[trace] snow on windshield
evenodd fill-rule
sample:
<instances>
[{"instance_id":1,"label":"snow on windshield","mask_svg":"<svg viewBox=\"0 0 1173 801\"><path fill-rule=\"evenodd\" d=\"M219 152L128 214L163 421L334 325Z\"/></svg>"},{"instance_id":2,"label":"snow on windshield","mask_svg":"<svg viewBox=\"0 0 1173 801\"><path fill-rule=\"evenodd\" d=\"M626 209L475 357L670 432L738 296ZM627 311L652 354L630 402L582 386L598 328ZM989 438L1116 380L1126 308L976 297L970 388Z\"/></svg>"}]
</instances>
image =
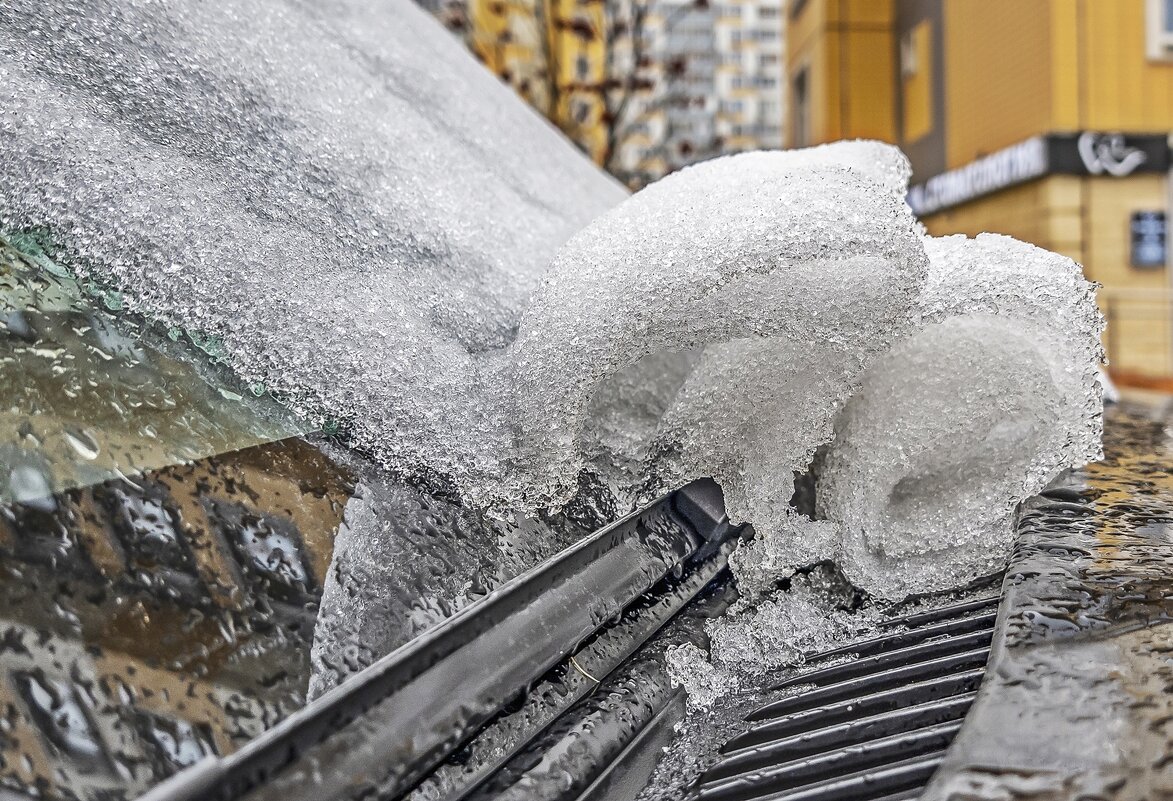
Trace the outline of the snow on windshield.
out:
<instances>
[{"instance_id":1,"label":"snow on windshield","mask_svg":"<svg viewBox=\"0 0 1173 801\"><path fill-rule=\"evenodd\" d=\"M410 0L291 2L287 0L158 3L109 0L81 3L13 0L0 9L0 231L41 231L69 265L123 291L128 302L165 322L217 341L242 377L279 395L311 419L337 418L357 444L395 467L458 474L468 460L463 444L475 426L476 355L511 342L525 301L558 246L597 215L621 201L627 193L477 63L456 41Z\"/></svg>"}]
</instances>

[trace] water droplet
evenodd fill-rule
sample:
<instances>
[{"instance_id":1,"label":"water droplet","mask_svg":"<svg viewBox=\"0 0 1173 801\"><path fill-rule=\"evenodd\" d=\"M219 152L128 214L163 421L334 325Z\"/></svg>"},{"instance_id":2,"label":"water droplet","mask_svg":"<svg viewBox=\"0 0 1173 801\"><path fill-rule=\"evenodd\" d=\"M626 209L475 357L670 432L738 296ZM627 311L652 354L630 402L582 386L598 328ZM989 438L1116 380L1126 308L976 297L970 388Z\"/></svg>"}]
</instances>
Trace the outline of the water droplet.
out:
<instances>
[{"instance_id":1,"label":"water droplet","mask_svg":"<svg viewBox=\"0 0 1173 801\"><path fill-rule=\"evenodd\" d=\"M68 427L63 430L63 434L66 440L76 453L82 458L91 461L97 458L100 452L99 444L87 430L76 427Z\"/></svg>"}]
</instances>

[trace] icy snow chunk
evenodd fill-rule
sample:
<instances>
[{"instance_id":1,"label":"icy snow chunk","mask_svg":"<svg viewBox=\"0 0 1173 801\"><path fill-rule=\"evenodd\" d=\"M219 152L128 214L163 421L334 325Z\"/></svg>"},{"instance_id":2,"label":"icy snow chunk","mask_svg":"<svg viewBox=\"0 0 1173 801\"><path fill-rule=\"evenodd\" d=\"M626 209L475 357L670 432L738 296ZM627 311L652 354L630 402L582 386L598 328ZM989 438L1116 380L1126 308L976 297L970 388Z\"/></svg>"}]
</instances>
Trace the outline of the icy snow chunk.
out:
<instances>
[{"instance_id":1,"label":"icy snow chunk","mask_svg":"<svg viewBox=\"0 0 1173 801\"><path fill-rule=\"evenodd\" d=\"M294 408L319 420L323 412L343 421L357 444L396 467L458 473L492 469L497 442L477 431L499 429L498 421L472 398L482 395L475 355L511 342L525 301L559 244L626 194L479 64L440 26L412 2L249 0L153 2L9 0L0 10L0 229L44 230L73 266L124 292L126 300L169 324L193 330L218 343L240 375L286 397Z\"/></svg>"},{"instance_id":2,"label":"icy snow chunk","mask_svg":"<svg viewBox=\"0 0 1173 801\"><path fill-rule=\"evenodd\" d=\"M993 571L1004 561L1012 534L1011 517L1015 504L1041 487L1052 470L1064 437L1057 411L1061 399L1033 343L1004 322L986 315L951 318L929 327L894 349L888 360L868 373L864 391L849 401L821 474L818 499L822 512L842 527L842 551L836 556L845 573L858 585L890 598L947 588Z\"/></svg>"},{"instance_id":3,"label":"icy snow chunk","mask_svg":"<svg viewBox=\"0 0 1173 801\"><path fill-rule=\"evenodd\" d=\"M809 584L803 576L801 581L796 580L789 591L764 600L750 611L715 619L707 625L706 630L710 637L714 659L728 670L741 674L760 676L779 668L801 662L804 654L826 650L845 640L863 626L872 622L868 614L855 615L841 609L823 592Z\"/></svg>"},{"instance_id":4,"label":"icy snow chunk","mask_svg":"<svg viewBox=\"0 0 1173 801\"><path fill-rule=\"evenodd\" d=\"M839 524L826 520L812 520L792 510L781 515L775 527L759 532L751 542L741 544L730 557L730 568L736 577L743 601L753 602L772 591L779 580L790 577L798 567L834 560L838 554L841 531Z\"/></svg>"},{"instance_id":5,"label":"icy snow chunk","mask_svg":"<svg viewBox=\"0 0 1173 801\"><path fill-rule=\"evenodd\" d=\"M761 683L759 677L797 660L802 650L817 650L867 624L867 618L848 615L796 576L785 594L775 588L799 566L831 559L856 586L890 599L951 588L998 569L1006 562L1016 504L1042 489L1061 470L1099 457L1102 410L1096 373L1103 322L1094 302L1094 289L1073 261L1005 237L983 235L974 240L958 237L925 241L931 267L918 303L920 323L880 359L873 359L835 423L834 441L814 459L820 520L810 520L775 503L773 511L755 500L757 539L733 554L730 562L744 596L731 613L710 623L711 661L695 646L672 653L673 677L689 690L691 706L711 706L730 693ZM731 478L731 507L742 487L791 486L785 460L758 460ZM744 431L724 420L720 434L744 454L771 442L769 423L761 420ZM834 385L822 390L816 381L837 379L834 373L819 375L817 366L829 360L815 356L809 366L798 353L791 355L797 373L811 376L811 396L834 395ZM729 357L727 375L771 376L741 354ZM779 383L777 395L801 420L803 398L791 385ZM688 381L699 379L703 360Z\"/></svg>"},{"instance_id":6,"label":"icy snow chunk","mask_svg":"<svg viewBox=\"0 0 1173 801\"><path fill-rule=\"evenodd\" d=\"M853 397L836 423L835 440L819 470L819 513L843 528L837 558L846 574L861 587L891 598L948 588L996 570L1003 562L1012 534L1012 517L1016 504L1040 490L1063 469L1100 457L1102 407L1096 375L1102 319L1094 303L1094 285L1086 282L1073 261L1005 237L983 235L972 241L960 236L925 242L932 262L922 302L927 326L867 370L860 393Z\"/></svg>"},{"instance_id":7,"label":"icy snow chunk","mask_svg":"<svg viewBox=\"0 0 1173 801\"><path fill-rule=\"evenodd\" d=\"M668 652L668 669L674 684L686 687L691 708L709 708L726 696L742 688L760 692L769 683L767 677L782 668L802 663L805 654L833 648L875 626L880 615L871 607L849 612L850 588L832 568L822 565L795 577L788 592L778 592L751 605L742 598L731 612L706 622L705 629L711 643L709 655L691 643L676 647Z\"/></svg>"},{"instance_id":8,"label":"icy snow chunk","mask_svg":"<svg viewBox=\"0 0 1173 801\"><path fill-rule=\"evenodd\" d=\"M666 654L666 666L673 685L684 688L688 698L688 705L693 708L710 709L720 700L738 688L737 677L715 665L701 648L692 643L684 643L668 650Z\"/></svg>"},{"instance_id":9,"label":"icy snow chunk","mask_svg":"<svg viewBox=\"0 0 1173 801\"><path fill-rule=\"evenodd\" d=\"M580 232L560 251L524 317L514 350L512 379L517 415L515 475L522 494L516 501L521 507L557 504L565 500L592 441L592 413L598 394L619 391L607 383L648 356L706 348L661 421L651 458L668 486L701 474L731 483L745 459L796 465L829 431L830 411L812 408L841 397L869 356L882 352L908 326L927 263L914 220L892 187L873 176L906 173L906 161L894 148L866 143L846 143L809 152L754 153L718 159L688 168L646 188ZM840 149L849 163L865 147L889 164L862 172L834 158ZM823 427L783 407L804 390L812 394L809 411ZM639 442L648 428L645 418L627 440ZM736 383L754 387L744 398ZM816 376L793 366L797 359Z\"/></svg>"}]
</instances>

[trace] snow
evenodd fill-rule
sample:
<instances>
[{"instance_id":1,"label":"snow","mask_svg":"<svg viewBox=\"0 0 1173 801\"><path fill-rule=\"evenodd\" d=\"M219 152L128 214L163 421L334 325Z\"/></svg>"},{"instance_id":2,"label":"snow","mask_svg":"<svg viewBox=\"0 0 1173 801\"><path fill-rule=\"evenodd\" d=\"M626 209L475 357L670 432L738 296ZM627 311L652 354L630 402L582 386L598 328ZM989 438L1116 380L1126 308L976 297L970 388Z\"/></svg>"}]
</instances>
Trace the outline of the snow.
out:
<instances>
[{"instance_id":1,"label":"snow","mask_svg":"<svg viewBox=\"0 0 1173 801\"><path fill-rule=\"evenodd\" d=\"M808 654L823 652L874 630L882 617L874 606L850 612L850 588L837 573L823 565L807 573L795 575L787 592L749 607L738 603L733 613L712 619L704 625L710 644L710 655L693 643L686 643L668 650L667 663L672 682L686 688L690 708L706 716L712 708L735 692L757 698L768 689L771 676L777 676L779 670L801 664Z\"/></svg>"},{"instance_id":2,"label":"snow","mask_svg":"<svg viewBox=\"0 0 1173 801\"><path fill-rule=\"evenodd\" d=\"M910 325L927 264L916 222L892 189L874 176L908 175L907 160L894 148L873 143L845 143L806 151L752 153L718 159L682 170L643 190L581 231L560 250L527 310L514 349L511 388L515 396L518 453L511 467L521 493L513 505L523 508L564 502L596 436L591 434L591 404L616 405L635 388L656 383L662 371L680 388L666 407L661 397L653 409L664 409L651 444L643 440L649 410L617 441L641 446L611 460L632 462L634 451L646 452L651 462L630 479L653 475L655 489L668 489L700 474L722 482L734 515L763 524L777 517L778 498L784 506L790 495L784 488L754 493L760 476L788 483L790 471L804 468L818 443L829 438L834 412L869 359L884 352ZM686 379L663 365L697 348ZM852 166L863 151L870 166L866 172Z\"/></svg>"},{"instance_id":3,"label":"snow","mask_svg":"<svg viewBox=\"0 0 1173 801\"><path fill-rule=\"evenodd\" d=\"M423 477L479 512L524 517L565 504L590 485L629 505L703 475L721 482L732 518L754 522L758 540L733 560L746 600L715 641L741 657L798 635L772 591L802 565L833 559L858 587L888 598L949 587L995 567L1007 545L1014 506L1062 469L1098 457L1101 401L1095 372L1102 324L1090 285L1072 261L1003 237L929 239L904 202L910 165L895 147L851 141L801 151L746 153L689 167L630 197L486 72L410 0L157 2L7 0L0 13L0 230L41 231L72 270L119 291L127 306L204 337L245 380L265 387L315 424L337 421L347 442L399 476ZM384 584L394 549L377 547L390 517L420 514L427 500L375 489L353 503L333 574ZM355 621L314 653L323 673L348 671L332 643L357 637L397 643L415 623ZM789 508L794 475L815 466L820 520L810 521ZM372 598L372 616L407 602Z\"/></svg>"},{"instance_id":4,"label":"snow","mask_svg":"<svg viewBox=\"0 0 1173 801\"><path fill-rule=\"evenodd\" d=\"M1005 562L1012 534L1011 517L1016 503L1041 489L1060 465L1054 455L1061 452L1066 432L1056 411L1061 399L1032 341L1002 321L987 315L962 315L931 326L894 348L888 361L866 374L863 391L852 399L837 424L836 437L820 472L818 501L821 514L840 525L840 544L832 555L854 582L888 598L943 589L995 572ZM983 376L981 381L958 381L958 377Z\"/></svg>"},{"instance_id":5,"label":"snow","mask_svg":"<svg viewBox=\"0 0 1173 801\"><path fill-rule=\"evenodd\" d=\"M1101 458L1102 402L1096 367L1103 357L1099 338L1104 322L1094 302L1094 288L1072 260L1007 237L984 234L972 240L962 236L925 240L931 267L921 303L925 327L867 372L860 391L837 422L835 439L820 470L820 515L843 525L842 548L836 555L851 579L892 598L957 585L993 571L1006 560L1016 503L1040 491L1064 469Z\"/></svg>"},{"instance_id":6,"label":"snow","mask_svg":"<svg viewBox=\"0 0 1173 801\"><path fill-rule=\"evenodd\" d=\"M813 637L849 632L852 621L799 585L782 594L775 587L802 564L833 562L851 583L889 601L958 587L1002 569L1008 556L1017 504L1043 489L1065 469L1102 458L1101 333L1105 324L1095 304L1095 289L1072 260L1005 236L924 238L930 268L918 302L917 325L881 359L873 359L834 423L834 433L815 459L817 520L790 512L731 557L743 596L728 615L710 625L712 667L698 668L699 648L673 654L674 677L693 693L693 706L711 706L739 688L758 686L760 674L796 660L790 646ZM762 486L768 477L759 473L747 479Z\"/></svg>"},{"instance_id":7,"label":"snow","mask_svg":"<svg viewBox=\"0 0 1173 801\"><path fill-rule=\"evenodd\" d=\"M337 419L357 446L405 473L469 474L501 448L487 444L475 454L466 445L482 427L478 357L511 341L528 295L560 244L627 194L465 52L461 45L409 0L157 2L5 0L0 18L0 230L47 230L61 259L121 291L129 304L173 325L211 336L243 378L263 385L315 422Z\"/></svg>"}]
</instances>

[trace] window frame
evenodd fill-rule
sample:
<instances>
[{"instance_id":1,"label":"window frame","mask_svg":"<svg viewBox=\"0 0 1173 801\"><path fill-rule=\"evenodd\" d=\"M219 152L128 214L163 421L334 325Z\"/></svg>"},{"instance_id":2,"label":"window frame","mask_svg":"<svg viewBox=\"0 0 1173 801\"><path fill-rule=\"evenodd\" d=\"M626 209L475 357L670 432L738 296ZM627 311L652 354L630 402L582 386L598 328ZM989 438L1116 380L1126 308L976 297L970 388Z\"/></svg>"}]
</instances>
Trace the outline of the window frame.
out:
<instances>
[{"instance_id":1,"label":"window frame","mask_svg":"<svg viewBox=\"0 0 1173 801\"><path fill-rule=\"evenodd\" d=\"M792 127L793 140L790 146L798 148L809 146L812 136L810 114L810 65L804 64L793 73L789 82L790 86L791 106L793 110Z\"/></svg>"},{"instance_id":2,"label":"window frame","mask_svg":"<svg viewBox=\"0 0 1173 801\"><path fill-rule=\"evenodd\" d=\"M1147 55L1149 60L1166 62L1173 61L1173 0L1147 0L1146 7L1146 25Z\"/></svg>"}]
</instances>

